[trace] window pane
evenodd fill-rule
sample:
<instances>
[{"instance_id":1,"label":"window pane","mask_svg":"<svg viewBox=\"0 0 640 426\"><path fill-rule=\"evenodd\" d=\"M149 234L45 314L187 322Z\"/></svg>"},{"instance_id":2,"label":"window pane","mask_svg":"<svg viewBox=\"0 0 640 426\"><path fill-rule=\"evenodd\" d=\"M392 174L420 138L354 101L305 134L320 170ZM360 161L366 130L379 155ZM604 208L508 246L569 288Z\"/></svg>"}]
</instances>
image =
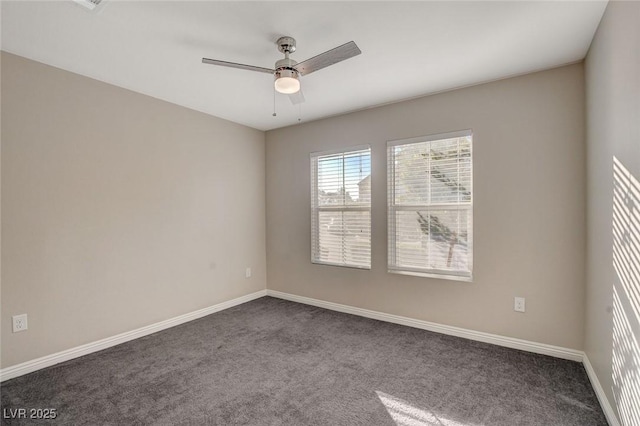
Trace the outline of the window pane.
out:
<instances>
[{"instance_id":1,"label":"window pane","mask_svg":"<svg viewBox=\"0 0 640 426\"><path fill-rule=\"evenodd\" d=\"M342 154L324 156L318 157L317 164L318 206L353 205L368 205L370 201L370 173L371 169L370 152L366 151L358 151Z\"/></svg>"},{"instance_id":2,"label":"window pane","mask_svg":"<svg viewBox=\"0 0 640 426\"><path fill-rule=\"evenodd\" d=\"M396 266L423 269L434 269L444 271L469 271L468 259L469 239L469 210L430 210L416 211L397 211L396 216Z\"/></svg>"},{"instance_id":3,"label":"window pane","mask_svg":"<svg viewBox=\"0 0 640 426\"><path fill-rule=\"evenodd\" d=\"M467 202L471 202L471 162L470 137L462 137L448 139L415 143L393 147L395 173L394 180L396 205L430 205L434 204Z\"/></svg>"},{"instance_id":4,"label":"window pane","mask_svg":"<svg viewBox=\"0 0 640 426\"><path fill-rule=\"evenodd\" d=\"M317 261L336 264L345 264L364 267L370 266L370 211L319 211L318 254Z\"/></svg>"}]
</instances>

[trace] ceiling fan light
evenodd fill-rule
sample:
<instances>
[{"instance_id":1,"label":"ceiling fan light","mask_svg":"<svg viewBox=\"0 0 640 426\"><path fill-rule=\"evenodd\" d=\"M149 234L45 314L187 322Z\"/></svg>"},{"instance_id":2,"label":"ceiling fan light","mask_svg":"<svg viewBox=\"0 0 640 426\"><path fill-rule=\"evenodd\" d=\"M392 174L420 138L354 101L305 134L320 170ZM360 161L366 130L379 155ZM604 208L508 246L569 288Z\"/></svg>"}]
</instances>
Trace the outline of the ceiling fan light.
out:
<instances>
[{"instance_id":1,"label":"ceiling fan light","mask_svg":"<svg viewBox=\"0 0 640 426\"><path fill-rule=\"evenodd\" d=\"M291 77L281 77L275 80L275 89L279 92L285 94L292 94L298 92L300 89L300 83L298 79Z\"/></svg>"},{"instance_id":2,"label":"ceiling fan light","mask_svg":"<svg viewBox=\"0 0 640 426\"><path fill-rule=\"evenodd\" d=\"M297 93L300 89L300 83L298 79L298 75L296 71L292 69L279 69L276 73L276 78L274 83L276 91L280 93L286 94L290 94Z\"/></svg>"}]
</instances>

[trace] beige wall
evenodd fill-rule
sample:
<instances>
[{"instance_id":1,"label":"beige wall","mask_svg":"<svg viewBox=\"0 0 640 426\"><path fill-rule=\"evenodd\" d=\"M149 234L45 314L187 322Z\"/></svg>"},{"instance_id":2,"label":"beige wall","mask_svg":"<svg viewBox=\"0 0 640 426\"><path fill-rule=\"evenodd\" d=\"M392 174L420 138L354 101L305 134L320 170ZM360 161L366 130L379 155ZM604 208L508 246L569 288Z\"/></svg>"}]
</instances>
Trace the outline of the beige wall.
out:
<instances>
[{"instance_id":1,"label":"beige wall","mask_svg":"<svg viewBox=\"0 0 640 426\"><path fill-rule=\"evenodd\" d=\"M5 53L2 54L2 331L2 368L144 326L266 288L265 245L265 133ZM15 334L11 332L11 315L28 313L29 330ZM253 278L245 279L245 266L253 267Z\"/></svg>"},{"instance_id":2,"label":"beige wall","mask_svg":"<svg viewBox=\"0 0 640 426\"><path fill-rule=\"evenodd\" d=\"M585 211L584 83L582 63L552 70L449 92L282 129L267 132L267 262L269 289L449 325L576 349L583 348ZM471 128L474 134L474 282L470 283L388 274L386 268L386 141ZM310 203L309 152L371 143L372 151L372 271L310 264ZM526 297L527 312L522 314L513 311L513 296Z\"/></svg>"},{"instance_id":3,"label":"beige wall","mask_svg":"<svg viewBox=\"0 0 640 426\"><path fill-rule=\"evenodd\" d=\"M587 260L587 287L585 351L611 404L616 410L623 425L639 424L640 418L640 230L640 3L611 1L608 5L585 62L587 106L588 241ZM614 197L623 201L614 207ZM614 240L614 234L624 237ZM614 267L614 257L619 260Z\"/></svg>"}]
</instances>

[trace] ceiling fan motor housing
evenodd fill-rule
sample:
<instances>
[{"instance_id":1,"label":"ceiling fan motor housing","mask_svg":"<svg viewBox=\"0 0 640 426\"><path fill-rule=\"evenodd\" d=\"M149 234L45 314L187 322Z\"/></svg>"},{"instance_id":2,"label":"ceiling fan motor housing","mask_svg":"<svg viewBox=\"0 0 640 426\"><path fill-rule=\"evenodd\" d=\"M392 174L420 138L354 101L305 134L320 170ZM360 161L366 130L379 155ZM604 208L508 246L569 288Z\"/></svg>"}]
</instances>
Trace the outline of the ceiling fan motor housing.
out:
<instances>
[{"instance_id":1,"label":"ceiling fan motor housing","mask_svg":"<svg viewBox=\"0 0 640 426\"><path fill-rule=\"evenodd\" d=\"M296 70L292 69L278 69L274 74L275 80L285 77L293 78L298 79L298 73Z\"/></svg>"},{"instance_id":2,"label":"ceiling fan motor housing","mask_svg":"<svg viewBox=\"0 0 640 426\"><path fill-rule=\"evenodd\" d=\"M295 67L298 63L296 61L287 57L277 61L275 64L275 78L284 77L289 77L296 78L298 77L298 73Z\"/></svg>"}]
</instances>

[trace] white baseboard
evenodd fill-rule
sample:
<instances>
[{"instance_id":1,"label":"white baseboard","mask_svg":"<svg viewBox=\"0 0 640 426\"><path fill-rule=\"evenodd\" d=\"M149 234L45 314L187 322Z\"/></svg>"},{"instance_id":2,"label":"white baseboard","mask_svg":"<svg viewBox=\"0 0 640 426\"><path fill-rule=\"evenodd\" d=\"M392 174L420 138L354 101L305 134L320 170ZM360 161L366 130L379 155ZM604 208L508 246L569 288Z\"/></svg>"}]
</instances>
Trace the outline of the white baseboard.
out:
<instances>
[{"instance_id":1,"label":"white baseboard","mask_svg":"<svg viewBox=\"0 0 640 426\"><path fill-rule=\"evenodd\" d=\"M0 370L0 382L26 374L63 362L105 349L113 346L182 324L250 301L267 295L266 289L250 294L182 315L173 318L100 340L39 358L9 367Z\"/></svg>"},{"instance_id":2,"label":"white baseboard","mask_svg":"<svg viewBox=\"0 0 640 426\"><path fill-rule=\"evenodd\" d=\"M596 374L586 354L584 354L583 360L583 364L595 392L608 422L610 426L621 426L615 414L615 412L608 399L601 384L600 383Z\"/></svg>"},{"instance_id":3,"label":"white baseboard","mask_svg":"<svg viewBox=\"0 0 640 426\"><path fill-rule=\"evenodd\" d=\"M449 335L455 336L497 345L574 361L582 362L584 353L581 351L535 342L456 327L379 312L320 300L267 289L267 295L278 298L310 305L378 320L412 327Z\"/></svg>"}]
</instances>

